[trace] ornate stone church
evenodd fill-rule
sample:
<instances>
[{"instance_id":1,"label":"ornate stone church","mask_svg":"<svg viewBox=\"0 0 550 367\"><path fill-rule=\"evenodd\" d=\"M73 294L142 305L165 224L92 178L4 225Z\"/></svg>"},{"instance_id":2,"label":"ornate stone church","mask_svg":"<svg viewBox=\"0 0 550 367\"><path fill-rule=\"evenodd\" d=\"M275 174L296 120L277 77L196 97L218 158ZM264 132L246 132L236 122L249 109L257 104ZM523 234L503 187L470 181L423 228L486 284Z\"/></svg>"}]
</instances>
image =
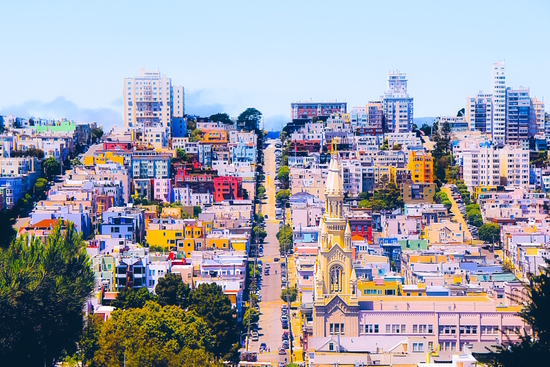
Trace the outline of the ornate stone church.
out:
<instances>
[{"instance_id":1,"label":"ornate stone church","mask_svg":"<svg viewBox=\"0 0 550 367\"><path fill-rule=\"evenodd\" d=\"M326 202L325 213L321 219L319 231L319 252L316 263L315 274L314 311L313 337L325 337L331 335L359 336L359 309L357 291L357 280L353 264L353 252L351 246L351 230L348 222L343 213L343 206L344 192L341 172L337 158L333 155L330 165L325 192L326 196Z\"/></svg>"}]
</instances>

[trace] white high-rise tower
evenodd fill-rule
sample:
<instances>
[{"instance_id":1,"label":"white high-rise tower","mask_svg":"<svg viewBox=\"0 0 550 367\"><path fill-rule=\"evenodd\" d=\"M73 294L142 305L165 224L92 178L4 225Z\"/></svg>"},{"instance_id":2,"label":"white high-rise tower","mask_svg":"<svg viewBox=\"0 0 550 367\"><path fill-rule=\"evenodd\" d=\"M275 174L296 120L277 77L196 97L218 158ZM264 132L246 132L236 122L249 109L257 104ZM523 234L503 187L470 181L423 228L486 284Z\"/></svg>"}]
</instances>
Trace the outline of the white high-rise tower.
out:
<instances>
[{"instance_id":1,"label":"white high-rise tower","mask_svg":"<svg viewBox=\"0 0 550 367\"><path fill-rule=\"evenodd\" d=\"M493 63L491 80L492 82L492 93L493 109L492 107L493 118L492 137L495 142L505 142L506 134L506 96L505 67L505 61L504 60Z\"/></svg>"},{"instance_id":2,"label":"white high-rise tower","mask_svg":"<svg viewBox=\"0 0 550 367\"><path fill-rule=\"evenodd\" d=\"M383 111L385 119L385 128L387 132L399 133L412 131L413 121L413 98L409 97L407 90L407 78L406 73L402 73L398 71L390 71L388 77L388 89L382 97L383 103Z\"/></svg>"},{"instance_id":3,"label":"white high-rise tower","mask_svg":"<svg viewBox=\"0 0 550 367\"><path fill-rule=\"evenodd\" d=\"M171 78L161 74L159 70L148 71L140 67L138 77L124 78L124 87L123 91L124 103L123 111L124 119L124 126L128 128L145 128L162 127L166 129L168 135L170 132L173 118L183 118L185 113L184 90L183 86L172 86Z\"/></svg>"}]
</instances>

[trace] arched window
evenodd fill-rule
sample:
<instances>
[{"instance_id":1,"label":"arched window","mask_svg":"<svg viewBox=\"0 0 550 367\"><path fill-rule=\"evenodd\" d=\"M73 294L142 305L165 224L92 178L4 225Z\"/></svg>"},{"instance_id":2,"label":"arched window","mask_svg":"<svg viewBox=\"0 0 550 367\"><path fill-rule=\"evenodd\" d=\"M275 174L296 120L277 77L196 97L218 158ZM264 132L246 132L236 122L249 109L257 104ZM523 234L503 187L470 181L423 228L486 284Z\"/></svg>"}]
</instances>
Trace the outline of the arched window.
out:
<instances>
[{"instance_id":1,"label":"arched window","mask_svg":"<svg viewBox=\"0 0 550 367\"><path fill-rule=\"evenodd\" d=\"M330 289L331 293L341 293L343 290L343 285L342 287L343 279L343 270L342 266L338 265L335 265L330 268Z\"/></svg>"}]
</instances>

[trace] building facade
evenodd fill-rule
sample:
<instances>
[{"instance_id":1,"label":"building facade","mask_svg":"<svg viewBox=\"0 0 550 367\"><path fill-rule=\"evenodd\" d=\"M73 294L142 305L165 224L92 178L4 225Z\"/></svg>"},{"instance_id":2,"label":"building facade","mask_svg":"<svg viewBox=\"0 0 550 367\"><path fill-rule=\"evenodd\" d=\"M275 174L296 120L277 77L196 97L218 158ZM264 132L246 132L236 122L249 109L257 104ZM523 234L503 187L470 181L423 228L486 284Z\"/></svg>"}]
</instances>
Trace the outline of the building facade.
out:
<instances>
[{"instance_id":1,"label":"building facade","mask_svg":"<svg viewBox=\"0 0 550 367\"><path fill-rule=\"evenodd\" d=\"M407 89L407 80L406 73L401 73L398 71L390 71L388 78L388 88L383 97L382 96L383 106L383 111L385 119L385 131L398 133L401 132L408 132L412 131L413 119L413 98L408 96Z\"/></svg>"}]
</instances>

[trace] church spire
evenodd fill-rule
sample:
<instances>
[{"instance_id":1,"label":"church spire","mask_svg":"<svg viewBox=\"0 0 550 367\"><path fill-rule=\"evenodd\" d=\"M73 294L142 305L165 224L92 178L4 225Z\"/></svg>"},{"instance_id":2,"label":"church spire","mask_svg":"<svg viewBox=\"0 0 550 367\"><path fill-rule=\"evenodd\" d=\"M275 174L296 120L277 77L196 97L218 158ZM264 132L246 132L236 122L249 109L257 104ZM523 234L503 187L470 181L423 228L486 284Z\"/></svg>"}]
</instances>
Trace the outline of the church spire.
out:
<instances>
[{"instance_id":1,"label":"church spire","mask_svg":"<svg viewBox=\"0 0 550 367\"><path fill-rule=\"evenodd\" d=\"M343 180L342 182L341 172L337 157L336 155L332 155L326 185L326 189L325 191L327 195L340 196L344 196Z\"/></svg>"}]
</instances>

